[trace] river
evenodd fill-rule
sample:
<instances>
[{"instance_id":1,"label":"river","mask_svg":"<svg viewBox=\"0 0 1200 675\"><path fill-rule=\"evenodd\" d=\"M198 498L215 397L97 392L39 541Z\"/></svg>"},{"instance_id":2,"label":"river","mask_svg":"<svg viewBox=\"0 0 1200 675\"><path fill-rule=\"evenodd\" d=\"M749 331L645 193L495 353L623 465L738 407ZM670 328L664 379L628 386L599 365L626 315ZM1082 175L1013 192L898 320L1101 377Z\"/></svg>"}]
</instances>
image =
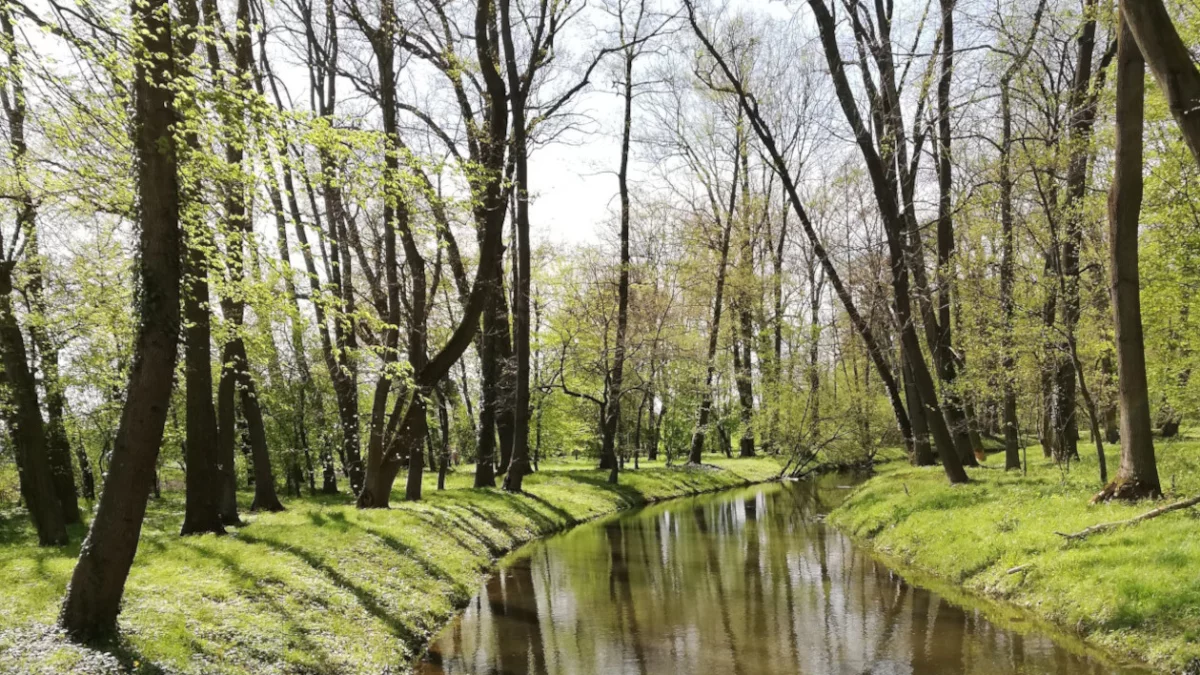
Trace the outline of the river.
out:
<instances>
[{"instance_id":1,"label":"river","mask_svg":"<svg viewBox=\"0 0 1200 675\"><path fill-rule=\"evenodd\" d=\"M910 583L843 534L823 523L821 517L846 495L850 478L829 475L818 481L776 483L661 503L594 522L524 547L507 558L467 607L438 637L416 669L420 675L626 674L678 675L864 674L893 675L934 673L980 675L1027 673L1069 675L1148 672L1087 654L1081 645L1028 630L1007 629L989 621L981 609L961 606Z\"/></svg>"}]
</instances>

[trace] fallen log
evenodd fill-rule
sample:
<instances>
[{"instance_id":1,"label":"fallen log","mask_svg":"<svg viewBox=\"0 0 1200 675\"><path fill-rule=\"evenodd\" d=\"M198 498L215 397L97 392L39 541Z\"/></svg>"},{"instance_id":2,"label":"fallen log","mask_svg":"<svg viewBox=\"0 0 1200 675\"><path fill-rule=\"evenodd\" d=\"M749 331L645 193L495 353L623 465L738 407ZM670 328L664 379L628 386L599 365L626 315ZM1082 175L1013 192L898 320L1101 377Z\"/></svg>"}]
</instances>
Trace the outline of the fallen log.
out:
<instances>
[{"instance_id":1,"label":"fallen log","mask_svg":"<svg viewBox=\"0 0 1200 675\"><path fill-rule=\"evenodd\" d=\"M1200 495L1192 498L1159 507L1140 515L1126 520L1097 524L1075 533L1054 532L1058 535L1070 540L1081 540L1091 535L1100 533L1149 520L1168 513L1198 505L1200 505Z\"/></svg>"}]
</instances>

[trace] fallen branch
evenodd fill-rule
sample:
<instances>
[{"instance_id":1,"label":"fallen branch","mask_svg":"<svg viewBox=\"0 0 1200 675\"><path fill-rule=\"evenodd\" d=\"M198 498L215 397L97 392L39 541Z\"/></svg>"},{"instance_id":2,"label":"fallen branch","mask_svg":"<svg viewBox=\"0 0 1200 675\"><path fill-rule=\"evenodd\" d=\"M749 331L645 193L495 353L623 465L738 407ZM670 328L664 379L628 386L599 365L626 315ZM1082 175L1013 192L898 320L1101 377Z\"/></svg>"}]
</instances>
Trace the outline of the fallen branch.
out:
<instances>
[{"instance_id":1,"label":"fallen branch","mask_svg":"<svg viewBox=\"0 0 1200 675\"><path fill-rule=\"evenodd\" d=\"M1091 535L1138 523L1147 520L1175 511L1195 506L1200 504L1200 496L1198 496L1157 508L1130 519L1094 525L1076 533L1054 532L1058 535L1070 540L1081 540Z\"/></svg>"}]
</instances>

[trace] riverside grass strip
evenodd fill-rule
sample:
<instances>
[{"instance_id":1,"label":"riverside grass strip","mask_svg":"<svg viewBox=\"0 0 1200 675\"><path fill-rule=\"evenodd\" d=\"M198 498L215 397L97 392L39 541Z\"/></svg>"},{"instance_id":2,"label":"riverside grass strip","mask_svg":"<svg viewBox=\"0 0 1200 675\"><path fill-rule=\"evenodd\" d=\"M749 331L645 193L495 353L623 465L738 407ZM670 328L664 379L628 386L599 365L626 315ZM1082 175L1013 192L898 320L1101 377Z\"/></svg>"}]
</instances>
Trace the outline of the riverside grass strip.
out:
<instances>
[{"instance_id":1,"label":"riverside grass strip","mask_svg":"<svg viewBox=\"0 0 1200 675\"><path fill-rule=\"evenodd\" d=\"M619 486L607 485L607 474L582 463L543 464L541 471L526 478L525 495L471 488L472 466L458 467L444 491L434 491L436 474L427 474L426 499L418 503L395 502L390 510L357 510L348 495L291 499L286 513L249 515L248 525L227 536L177 537L183 506L181 493L165 492L163 500L153 501L125 596L121 643L102 650L84 649L67 642L51 628L79 547L41 548L24 512L0 515L0 582L6 591L0 607L0 673L219 673L233 675L272 673L404 673L436 632L466 603L500 556L529 541L591 519L649 502L774 480L781 465L771 458L712 459L703 468L665 467L659 462L642 462L641 470L622 472Z\"/></svg>"},{"instance_id":2,"label":"riverside grass strip","mask_svg":"<svg viewBox=\"0 0 1200 675\"><path fill-rule=\"evenodd\" d=\"M1035 616L1108 651L1136 658L1169 672L1200 673L1200 512L1188 508L1080 541L1065 539L1056 532L1077 532L1098 524L1129 519L1200 490L1200 441L1180 441L1158 444L1159 468L1169 492L1164 503L1088 503L1100 487L1095 457L1085 457L1067 472L1043 457L1039 446L1029 447L1028 475L1003 471L1003 456L992 455L986 468L971 471L971 484L950 487L938 468L914 468L899 460L880 465L878 475L863 484L830 516L828 521L889 558L965 590L1024 607ZM1117 447L1108 456L1109 466L1115 466Z\"/></svg>"}]
</instances>

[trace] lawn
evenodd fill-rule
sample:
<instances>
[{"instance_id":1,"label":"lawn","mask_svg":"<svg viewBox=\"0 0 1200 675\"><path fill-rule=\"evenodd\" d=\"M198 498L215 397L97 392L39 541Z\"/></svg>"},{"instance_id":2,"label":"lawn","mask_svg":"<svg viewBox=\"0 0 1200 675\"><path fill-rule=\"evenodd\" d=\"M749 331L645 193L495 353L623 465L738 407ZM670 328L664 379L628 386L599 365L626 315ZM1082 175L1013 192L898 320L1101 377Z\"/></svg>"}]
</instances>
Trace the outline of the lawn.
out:
<instances>
[{"instance_id":1,"label":"lawn","mask_svg":"<svg viewBox=\"0 0 1200 675\"><path fill-rule=\"evenodd\" d=\"M1089 505L1089 498L1100 489L1094 447L1081 441L1082 460L1066 471L1043 457L1040 445L1028 447L1028 475L1003 471L1003 455L992 455L984 468L972 471L970 485L950 486L940 468L914 468L903 462L888 462L829 517L831 522L882 553L891 560L977 592L1026 607L1036 615L1105 648L1139 658L1165 669L1200 674L1200 510L1188 509L1079 541L1068 541L1055 532L1073 533L1098 523L1127 519L1153 508L1152 503ZM1159 442L1159 469L1169 501L1200 494L1200 441ZM1117 448L1108 448L1108 465L1114 474L1118 463Z\"/></svg>"},{"instance_id":2,"label":"lawn","mask_svg":"<svg viewBox=\"0 0 1200 675\"><path fill-rule=\"evenodd\" d=\"M622 473L620 486L608 486L603 473L577 462L543 464L542 471L528 478L523 496L471 488L472 466L461 467L451 475L446 491L436 491L436 475L427 475L424 502L403 503L403 478L390 510L357 511L347 495L286 500L287 512L246 515L247 524L225 536L178 537L183 505L181 493L170 491L152 502L125 595L121 643L90 650L69 644L51 628L83 536L82 527L72 531L72 546L40 549L26 515L16 510L0 513L0 584L5 590L0 607L0 673L219 673L226 675L277 673L405 673L434 633L468 601L496 558L522 543L573 524L645 502L773 479L781 468L774 459L714 460L703 469L671 468L643 461L640 470Z\"/></svg>"}]
</instances>

